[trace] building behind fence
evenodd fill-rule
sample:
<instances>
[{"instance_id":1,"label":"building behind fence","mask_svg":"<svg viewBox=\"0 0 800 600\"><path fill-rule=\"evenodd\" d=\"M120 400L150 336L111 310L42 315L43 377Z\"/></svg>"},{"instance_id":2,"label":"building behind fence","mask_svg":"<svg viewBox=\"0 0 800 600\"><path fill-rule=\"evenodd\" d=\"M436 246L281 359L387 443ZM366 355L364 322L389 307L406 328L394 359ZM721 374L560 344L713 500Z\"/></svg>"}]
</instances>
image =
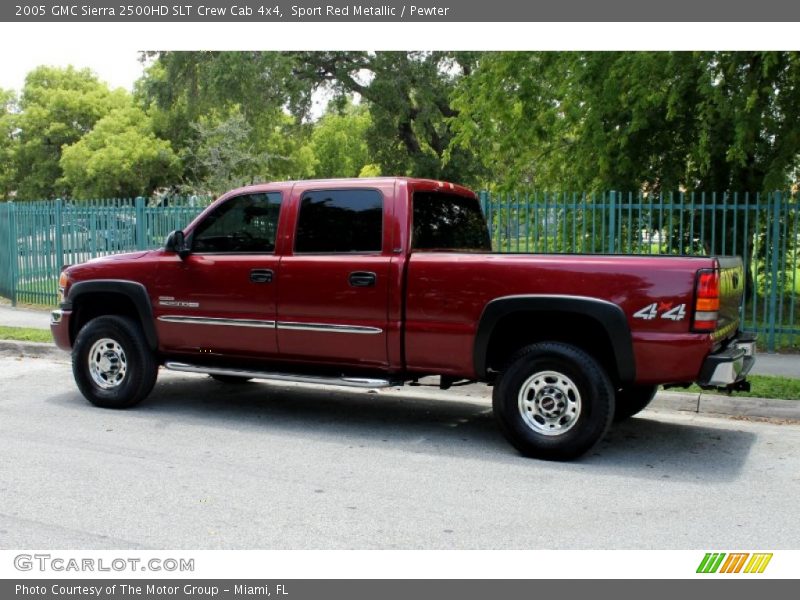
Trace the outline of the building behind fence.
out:
<instances>
[{"instance_id":1,"label":"building behind fence","mask_svg":"<svg viewBox=\"0 0 800 600\"><path fill-rule=\"evenodd\" d=\"M800 316L797 311L800 242L797 197L786 193L749 194L729 193L648 195L613 192L598 194L490 194L484 191L479 197L489 225L495 252L619 254L742 255L748 280L742 314L745 330L760 332L769 349L800 345ZM62 264L73 264L107 254L160 247L169 231L185 227L211 200L207 198L190 197L156 201L141 198L123 200L24 202L0 204L0 294L16 303L54 305L57 300L57 280Z\"/></svg>"}]
</instances>

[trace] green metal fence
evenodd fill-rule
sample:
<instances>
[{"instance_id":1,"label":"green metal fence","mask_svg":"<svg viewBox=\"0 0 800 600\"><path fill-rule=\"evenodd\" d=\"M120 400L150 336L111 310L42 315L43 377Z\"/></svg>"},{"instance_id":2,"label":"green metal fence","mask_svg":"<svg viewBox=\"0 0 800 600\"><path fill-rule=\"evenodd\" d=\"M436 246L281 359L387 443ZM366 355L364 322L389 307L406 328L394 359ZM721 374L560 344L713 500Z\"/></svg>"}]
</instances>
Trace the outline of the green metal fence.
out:
<instances>
[{"instance_id":1,"label":"green metal fence","mask_svg":"<svg viewBox=\"0 0 800 600\"><path fill-rule=\"evenodd\" d=\"M126 199L110 199L73 203L60 200L0 204L0 295L11 299L13 303L52 305L57 304L57 283L62 265L80 263L96 257L115 253L155 248L163 244L166 236L172 230L182 228L210 203L210 199L203 197L183 197L152 201L144 198Z\"/></svg>"},{"instance_id":2,"label":"green metal fence","mask_svg":"<svg viewBox=\"0 0 800 600\"><path fill-rule=\"evenodd\" d=\"M796 300L800 291L800 240L798 228L798 200L796 194L777 192L761 194L739 193L680 193L654 194L608 192L600 194L534 193L530 194L481 194L481 203L489 224L494 249L500 252L658 254L685 255L739 255L743 258L746 275L745 301L742 307L742 321L746 330L758 332L770 351L778 347L795 347L800 345L800 317Z\"/></svg>"},{"instance_id":3,"label":"green metal fence","mask_svg":"<svg viewBox=\"0 0 800 600\"><path fill-rule=\"evenodd\" d=\"M800 238L797 196L789 193L638 194L613 192L598 194L530 193L492 194L485 192L480 194L482 207L489 223L494 249L500 252L661 254L686 255L739 255L744 258L747 281L742 317L745 329L759 332L769 348L800 346L800 317L797 299L800 288ZM159 247L169 231L183 227L209 203L210 199L193 197L156 201L142 198L69 203L64 201L0 203L0 294L15 302L52 305L57 301L57 279L62 264L74 264L104 254Z\"/></svg>"}]
</instances>

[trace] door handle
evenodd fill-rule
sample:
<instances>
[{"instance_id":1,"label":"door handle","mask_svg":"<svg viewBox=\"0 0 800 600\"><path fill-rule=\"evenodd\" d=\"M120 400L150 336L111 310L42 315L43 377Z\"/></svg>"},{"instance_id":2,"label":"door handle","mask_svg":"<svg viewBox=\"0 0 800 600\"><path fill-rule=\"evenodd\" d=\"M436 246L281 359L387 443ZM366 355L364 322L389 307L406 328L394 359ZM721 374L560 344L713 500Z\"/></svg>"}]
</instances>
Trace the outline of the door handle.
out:
<instances>
[{"instance_id":1,"label":"door handle","mask_svg":"<svg viewBox=\"0 0 800 600\"><path fill-rule=\"evenodd\" d=\"M370 287L375 285L377 277L375 273L371 272L357 271L350 273L348 280L351 287Z\"/></svg>"},{"instance_id":2,"label":"door handle","mask_svg":"<svg viewBox=\"0 0 800 600\"><path fill-rule=\"evenodd\" d=\"M252 269L250 272L250 281L256 283L271 283L273 279L274 274L273 270L269 269Z\"/></svg>"}]
</instances>

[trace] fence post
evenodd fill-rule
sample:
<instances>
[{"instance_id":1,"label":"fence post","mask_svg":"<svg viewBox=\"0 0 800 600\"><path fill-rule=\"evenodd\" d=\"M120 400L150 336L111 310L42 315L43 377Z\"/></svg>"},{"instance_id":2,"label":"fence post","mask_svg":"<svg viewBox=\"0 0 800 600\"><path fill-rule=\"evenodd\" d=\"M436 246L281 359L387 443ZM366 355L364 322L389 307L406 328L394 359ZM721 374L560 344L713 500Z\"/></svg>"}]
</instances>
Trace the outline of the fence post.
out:
<instances>
[{"instance_id":1,"label":"fence post","mask_svg":"<svg viewBox=\"0 0 800 600\"><path fill-rule=\"evenodd\" d=\"M145 234L146 230L145 217L145 200L142 196L135 197L135 219L136 231L135 229L136 247L138 250L142 250L146 249L146 245Z\"/></svg>"},{"instance_id":2,"label":"fence post","mask_svg":"<svg viewBox=\"0 0 800 600\"><path fill-rule=\"evenodd\" d=\"M609 195L609 200L608 209L609 213L608 232L609 237L607 247L607 252L612 255L616 250L616 192L610 190Z\"/></svg>"},{"instance_id":3,"label":"fence post","mask_svg":"<svg viewBox=\"0 0 800 600\"><path fill-rule=\"evenodd\" d=\"M781 203L781 193L777 191L773 194L772 229L772 242L770 251L771 263L770 295L769 302L769 325L767 351L771 353L775 352L778 286L779 256L780 217Z\"/></svg>"},{"instance_id":4,"label":"fence post","mask_svg":"<svg viewBox=\"0 0 800 600\"><path fill-rule=\"evenodd\" d=\"M65 261L63 245L63 200L59 198L56 199L54 204L55 208L54 215L55 237L54 243L55 249L55 263L56 277L60 276L61 270L66 261Z\"/></svg>"},{"instance_id":5,"label":"fence post","mask_svg":"<svg viewBox=\"0 0 800 600\"><path fill-rule=\"evenodd\" d=\"M8 207L9 229L9 254L11 265L11 300L14 307L17 305L17 288L19 273L19 263L20 257L18 248L16 220L16 204L12 201L8 201Z\"/></svg>"}]
</instances>

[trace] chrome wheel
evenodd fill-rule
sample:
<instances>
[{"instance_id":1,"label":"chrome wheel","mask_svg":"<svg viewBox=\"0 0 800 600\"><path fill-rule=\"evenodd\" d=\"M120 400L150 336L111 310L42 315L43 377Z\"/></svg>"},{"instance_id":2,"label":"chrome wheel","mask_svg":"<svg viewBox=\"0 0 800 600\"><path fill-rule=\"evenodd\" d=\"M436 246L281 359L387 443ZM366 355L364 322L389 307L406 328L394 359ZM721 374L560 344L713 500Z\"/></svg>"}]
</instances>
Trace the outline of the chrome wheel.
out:
<instances>
[{"instance_id":1,"label":"chrome wheel","mask_svg":"<svg viewBox=\"0 0 800 600\"><path fill-rule=\"evenodd\" d=\"M549 436L555 436L563 434L571 429L577 422L581 412L581 396L575 383L568 377L561 373L553 371L542 371L536 373L527 379L521 387L518 398L518 408L525 424L537 433Z\"/></svg>"},{"instance_id":2,"label":"chrome wheel","mask_svg":"<svg viewBox=\"0 0 800 600\"><path fill-rule=\"evenodd\" d=\"M88 362L89 372L94 383L102 389L112 389L118 387L124 380L127 370L127 358L124 350L118 342L109 338L102 338L93 344L88 355Z\"/></svg>"}]
</instances>

